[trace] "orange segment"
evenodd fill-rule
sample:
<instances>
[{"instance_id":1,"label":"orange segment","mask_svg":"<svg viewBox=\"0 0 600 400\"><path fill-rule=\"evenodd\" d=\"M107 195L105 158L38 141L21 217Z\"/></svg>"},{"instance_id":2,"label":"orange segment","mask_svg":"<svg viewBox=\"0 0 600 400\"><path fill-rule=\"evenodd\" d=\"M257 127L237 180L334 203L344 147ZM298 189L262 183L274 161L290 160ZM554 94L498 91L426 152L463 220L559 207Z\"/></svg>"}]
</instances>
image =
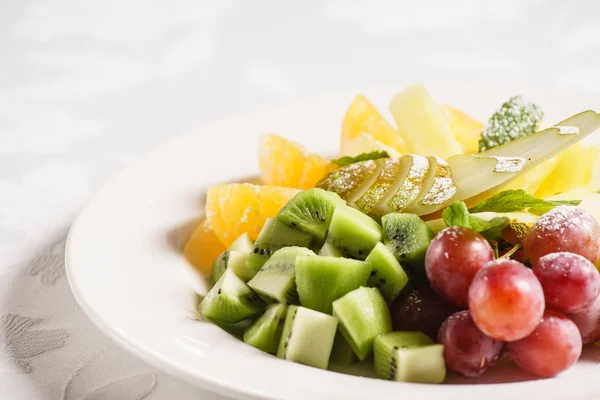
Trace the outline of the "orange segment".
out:
<instances>
[{"instance_id":1,"label":"orange segment","mask_svg":"<svg viewBox=\"0 0 600 400\"><path fill-rule=\"evenodd\" d=\"M362 133L366 133L372 136L376 140L386 145L391 147L402 154L410 153L408 146L395 128L387 122L368 99L362 95L357 95L347 110L342 126L341 139L341 154L346 154L345 146L347 142L357 137Z\"/></svg>"},{"instance_id":2,"label":"orange segment","mask_svg":"<svg viewBox=\"0 0 600 400\"><path fill-rule=\"evenodd\" d=\"M333 168L329 161L319 155L308 152L304 147L294 142L275 134L264 134L260 136L259 145L259 161L262 180L269 185L306 189L315 187L316 183Z\"/></svg>"},{"instance_id":3,"label":"orange segment","mask_svg":"<svg viewBox=\"0 0 600 400\"><path fill-rule=\"evenodd\" d=\"M225 246L220 241L206 219L199 224L199 225L192 234L184 247L183 254L193 266L199 270L204 276L209 276L212 271L212 264L217 257L226 250Z\"/></svg>"},{"instance_id":4,"label":"orange segment","mask_svg":"<svg viewBox=\"0 0 600 400\"><path fill-rule=\"evenodd\" d=\"M247 232L254 241L256 239L266 219L275 217L282 207L299 191L289 188L269 186L259 186L246 183L240 184L221 184L210 187L207 194L206 207L206 217L219 240L227 247L242 234Z\"/></svg>"},{"instance_id":5,"label":"orange segment","mask_svg":"<svg viewBox=\"0 0 600 400\"><path fill-rule=\"evenodd\" d=\"M478 144L484 125L463 112L448 105L442 105L441 107L442 111L446 117L449 124L456 137L466 154L474 154L479 152L479 144Z\"/></svg>"}]
</instances>

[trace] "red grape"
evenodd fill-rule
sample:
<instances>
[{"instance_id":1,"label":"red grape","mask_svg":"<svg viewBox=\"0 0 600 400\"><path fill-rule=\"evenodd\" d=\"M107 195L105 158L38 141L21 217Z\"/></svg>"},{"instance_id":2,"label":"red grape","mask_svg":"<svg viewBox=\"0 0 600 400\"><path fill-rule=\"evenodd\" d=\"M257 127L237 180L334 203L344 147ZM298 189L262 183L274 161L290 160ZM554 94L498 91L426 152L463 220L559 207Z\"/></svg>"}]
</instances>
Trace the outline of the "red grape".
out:
<instances>
[{"instance_id":1,"label":"red grape","mask_svg":"<svg viewBox=\"0 0 600 400\"><path fill-rule=\"evenodd\" d=\"M543 255L558 252L571 252L582 256L593 262L598 260L600 253L600 227L594 217L584 209L571 206L559 206L541 216L529 232L524 241L524 252L527 259L534 265Z\"/></svg>"},{"instance_id":2,"label":"red grape","mask_svg":"<svg viewBox=\"0 0 600 400\"><path fill-rule=\"evenodd\" d=\"M468 377L477 377L484 373L488 368L494 364L501 354L503 347L503 342L489 337L479 330L473 321L469 311L464 310L456 313L450 316L441 326L438 336L438 342L444 345L444 357L447 365L452 369Z\"/></svg>"},{"instance_id":3,"label":"red grape","mask_svg":"<svg viewBox=\"0 0 600 400\"><path fill-rule=\"evenodd\" d=\"M585 309L576 313L569 314L567 315L577 326L581 335L583 344L586 344L594 342L600 339L600 296L598 296L592 305Z\"/></svg>"},{"instance_id":4,"label":"red grape","mask_svg":"<svg viewBox=\"0 0 600 400\"><path fill-rule=\"evenodd\" d=\"M489 263L475 275L469 291L469 306L473 320L484 333L498 340L509 341L519 340L528 335L533 331L542 318L545 306L543 289L533 272L522 264L516 261L507 259L499 259Z\"/></svg>"},{"instance_id":5,"label":"red grape","mask_svg":"<svg viewBox=\"0 0 600 400\"><path fill-rule=\"evenodd\" d=\"M428 279L434 291L446 300L458 306L466 306L468 302L468 290L474 276L486 263L494 259L493 249L483 236L472 229L455 226L442 230L432 241L426 253L425 266Z\"/></svg>"},{"instance_id":6,"label":"red grape","mask_svg":"<svg viewBox=\"0 0 600 400\"><path fill-rule=\"evenodd\" d=\"M577 254L565 252L546 254L534 264L532 269L539 280L544 291L547 306L555 310L566 313L574 313L589 307L600 294L600 274L594 265L587 259Z\"/></svg>"},{"instance_id":7,"label":"red grape","mask_svg":"<svg viewBox=\"0 0 600 400\"><path fill-rule=\"evenodd\" d=\"M579 359L582 349L582 342L576 325L561 313L547 309L540 323L530 335L520 340L507 344L510 356L519 367L527 372L540 377L552 377L568 368Z\"/></svg>"},{"instance_id":8,"label":"red grape","mask_svg":"<svg viewBox=\"0 0 600 400\"><path fill-rule=\"evenodd\" d=\"M429 287L421 287L408 290L405 289L397 299L392 304L390 308L392 323L394 331L420 331L429 336L432 340L436 340L440 326L447 317L456 311L456 308L446 303L441 299Z\"/></svg>"}]
</instances>

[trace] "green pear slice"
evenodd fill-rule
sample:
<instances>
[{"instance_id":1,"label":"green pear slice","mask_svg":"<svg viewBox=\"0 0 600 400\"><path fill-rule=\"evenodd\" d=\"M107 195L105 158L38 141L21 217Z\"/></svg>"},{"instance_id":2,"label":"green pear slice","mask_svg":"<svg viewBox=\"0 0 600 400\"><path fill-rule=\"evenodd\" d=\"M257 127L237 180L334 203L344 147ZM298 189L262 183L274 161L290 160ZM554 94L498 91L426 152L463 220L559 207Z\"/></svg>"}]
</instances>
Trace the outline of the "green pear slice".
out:
<instances>
[{"instance_id":1,"label":"green pear slice","mask_svg":"<svg viewBox=\"0 0 600 400\"><path fill-rule=\"evenodd\" d=\"M368 189L384 164L378 160L370 160L352 164L332 171L316 185L320 188L337 193L343 199L351 204L351 199L356 200Z\"/></svg>"},{"instance_id":2,"label":"green pear slice","mask_svg":"<svg viewBox=\"0 0 600 400\"><path fill-rule=\"evenodd\" d=\"M404 171L408 172L409 166L409 160L401 158L391 158L383 161L383 167L378 174L372 184L354 203L357 208L366 213L369 213L373 207L381 201L390 191L390 190L397 181L398 177L402 175Z\"/></svg>"},{"instance_id":3,"label":"green pear slice","mask_svg":"<svg viewBox=\"0 0 600 400\"><path fill-rule=\"evenodd\" d=\"M452 173L450 167L443 159L433 156L428 157L430 163L430 167L427 175L423 183L422 189L419 195L404 211L405 212L420 215L431 214L432 210L436 210L438 206L442 205L452 198L456 191L456 185L452 178Z\"/></svg>"}]
</instances>

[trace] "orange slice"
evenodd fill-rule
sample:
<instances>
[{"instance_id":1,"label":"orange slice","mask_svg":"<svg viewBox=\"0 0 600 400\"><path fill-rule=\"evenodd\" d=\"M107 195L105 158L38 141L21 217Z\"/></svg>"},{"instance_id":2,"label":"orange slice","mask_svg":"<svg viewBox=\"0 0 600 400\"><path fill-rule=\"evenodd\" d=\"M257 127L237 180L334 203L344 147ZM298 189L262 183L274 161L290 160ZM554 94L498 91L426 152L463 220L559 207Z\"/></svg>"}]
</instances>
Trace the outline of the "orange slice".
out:
<instances>
[{"instance_id":1,"label":"orange slice","mask_svg":"<svg viewBox=\"0 0 600 400\"><path fill-rule=\"evenodd\" d=\"M242 234L247 232L254 241L256 239L266 219L275 217L282 207L299 191L291 188L268 186L261 186L245 183L239 184L221 184L210 187L207 194L206 207L206 218L221 243L227 247Z\"/></svg>"},{"instance_id":2,"label":"orange slice","mask_svg":"<svg viewBox=\"0 0 600 400\"><path fill-rule=\"evenodd\" d=\"M193 266L205 276L210 276L212 269L212 264L217 257L227 249L218 238L206 219L204 219L197 227L188 240L183 250L183 254Z\"/></svg>"}]
</instances>

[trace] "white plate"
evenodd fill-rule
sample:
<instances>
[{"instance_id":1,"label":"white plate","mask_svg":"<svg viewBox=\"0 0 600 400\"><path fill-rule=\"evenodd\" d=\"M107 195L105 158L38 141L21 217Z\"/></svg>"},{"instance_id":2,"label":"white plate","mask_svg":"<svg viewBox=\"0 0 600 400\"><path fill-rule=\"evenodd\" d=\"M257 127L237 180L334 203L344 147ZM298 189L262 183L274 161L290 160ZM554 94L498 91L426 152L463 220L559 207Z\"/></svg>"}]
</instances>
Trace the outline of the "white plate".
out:
<instances>
[{"instance_id":1,"label":"white plate","mask_svg":"<svg viewBox=\"0 0 600 400\"><path fill-rule=\"evenodd\" d=\"M321 370L281 360L263 353L235 339L216 326L194 320L194 291L206 292L205 283L190 267L179 252L192 225L202 215L204 190L212 184L244 179L257 173L257 135L262 132L276 132L300 142L315 151L332 152L338 148L340 122L354 93L325 94L293 104L239 116L180 138L166 147L160 148L107 184L91 201L73 226L68 240L66 257L68 277L76 298L90 318L110 337L125 348L155 366L199 386L238 397L293 399L456 399L479 398L504 400L541 396L545 399L600 399L599 350L593 347L587 349L579 363L558 378L546 380L533 380L510 365L497 366L482 379L466 381L454 376L448 380L455 385L431 385L403 384ZM430 84L429 89L438 101L453 104L482 119L512 94L521 93L542 105L548 116L546 121L553 124L579 110L600 106L600 98L589 95L552 93L509 86L491 87L484 85L458 83L454 84ZM366 92L383 111L395 89Z\"/></svg>"}]
</instances>

